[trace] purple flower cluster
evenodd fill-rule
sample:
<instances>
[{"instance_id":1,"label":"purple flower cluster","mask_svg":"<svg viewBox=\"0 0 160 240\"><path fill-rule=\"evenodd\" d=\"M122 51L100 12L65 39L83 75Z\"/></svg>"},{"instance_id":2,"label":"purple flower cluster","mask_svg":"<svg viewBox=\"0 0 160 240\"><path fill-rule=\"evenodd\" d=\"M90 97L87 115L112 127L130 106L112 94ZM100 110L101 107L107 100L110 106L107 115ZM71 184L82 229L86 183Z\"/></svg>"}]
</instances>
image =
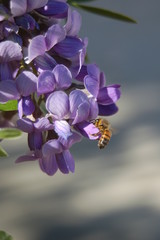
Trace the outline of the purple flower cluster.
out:
<instances>
[{"instance_id":1,"label":"purple flower cluster","mask_svg":"<svg viewBox=\"0 0 160 240\"><path fill-rule=\"evenodd\" d=\"M37 1L25 0L21 1L17 0L4 1L0 5L0 103L5 103L10 100L18 100L18 114L17 127L24 132L28 133L28 144L30 151L27 155L19 157L15 162L38 160L41 169L49 175L53 175L58 169L63 173L74 172L75 167L74 160L69 150L73 144L80 141L83 135L92 140L99 138L96 134L100 131L92 124L92 120L99 116L108 116L116 113L118 109L115 102L120 98L120 85L112 85L106 86L106 81L104 73L100 71L96 64L85 64L86 49L88 43L87 38L81 39L78 35L81 25L81 15L76 11L73 12L65 0L41 0Z\"/></svg>"}]
</instances>

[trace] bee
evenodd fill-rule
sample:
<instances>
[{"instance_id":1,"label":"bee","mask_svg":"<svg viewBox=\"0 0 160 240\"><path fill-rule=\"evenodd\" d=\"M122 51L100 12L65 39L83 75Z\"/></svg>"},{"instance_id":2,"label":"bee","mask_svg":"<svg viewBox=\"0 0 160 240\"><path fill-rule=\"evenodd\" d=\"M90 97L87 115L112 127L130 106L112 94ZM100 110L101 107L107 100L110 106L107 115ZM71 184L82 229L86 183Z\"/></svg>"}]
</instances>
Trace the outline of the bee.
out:
<instances>
[{"instance_id":1,"label":"bee","mask_svg":"<svg viewBox=\"0 0 160 240\"><path fill-rule=\"evenodd\" d=\"M94 120L93 119L93 123L99 130L98 136L100 133L100 136L98 142L98 146L101 150L102 149L106 146L107 146L111 138L112 134L112 132L110 124L106 119L99 118Z\"/></svg>"}]
</instances>

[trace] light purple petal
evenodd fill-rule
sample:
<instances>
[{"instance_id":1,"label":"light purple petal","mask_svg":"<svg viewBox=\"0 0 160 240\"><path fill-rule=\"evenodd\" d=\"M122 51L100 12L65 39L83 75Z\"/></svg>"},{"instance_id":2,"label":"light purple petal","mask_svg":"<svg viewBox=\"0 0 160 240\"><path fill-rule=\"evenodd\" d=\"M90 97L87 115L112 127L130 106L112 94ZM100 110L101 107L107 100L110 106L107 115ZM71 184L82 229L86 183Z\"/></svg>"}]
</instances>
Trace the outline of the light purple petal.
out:
<instances>
[{"instance_id":1,"label":"light purple petal","mask_svg":"<svg viewBox=\"0 0 160 240\"><path fill-rule=\"evenodd\" d=\"M67 174L71 171L72 172L74 172L75 167L74 163L74 159L73 158L69 152L67 149L66 151L62 152L64 153L56 154L56 156L58 167L62 173Z\"/></svg>"},{"instance_id":2,"label":"light purple petal","mask_svg":"<svg viewBox=\"0 0 160 240\"><path fill-rule=\"evenodd\" d=\"M96 119L98 115L98 104L96 100L94 99L96 98L91 97L93 98L89 98L90 106L90 110L88 118L92 120L92 119Z\"/></svg>"},{"instance_id":3,"label":"light purple petal","mask_svg":"<svg viewBox=\"0 0 160 240\"><path fill-rule=\"evenodd\" d=\"M26 12L27 8L27 0L20 0L22 1L16 0L10 0L10 6L11 12L13 16L18 16L22 15Z\"/></svg>"},{"instance_id":4,"label":"light purple petal","mask_svg":"<svg viewBox=\"0 0 160 240\"><path fill-rule=\"evenodd\" d=\"M18 113L20 120L23 116L23 101L21 97L18 101Z\"/></svg>"},{"instance_id":5,"label":"light purple petal","mask_svg":"<svg viewBox=\"0 0 160 240\"><path fill-rule=\"evenodd\" d=\"M68 36L77 36L79 32L81 25L81 16L76 10L72 11L71 10L70 8L68 11L68 16L66 24L64 27L66 31Z\"/></svg>"},{"instance_id":6,"label":"light purple petal","mask_svg":"<svg viewBox=\"0 0 160 240\"><path fill-rule=\"evenodd\" d=\"M84 83L85 87L91 94L93 96L96 98L98 94L99 90L99 80L95 78L93 78L88 75L84 78Z\"/></svg>"},{"instance_id":7,"label":"light purple petal","mask_svg":"<svg viewBox=\"0 0 160 240\"><path fill-rule=\"evenodd\" d=\"M18 119L17 121L17 125L18 129L19 129L24 132L30 133L33 132L34 128L33 122L29 119L25 118L21 119Z\"/></svg>"},{"instance_id":8,"label":"light purple petal","mask_svg":"<svg viewBox=\"0 0 160 240\"><path fill-rule=\"evenodd\" d=\"M48 30L46 34L45 39L47 50L49 50L55 45L59 42L61 42L65 37L65 30L58 24L54 24L56 25L52 25Z\"/></svg>"},{"instance_id":9,"label":"light purple petal","mask_svg":"<svg viewBox=\"0 0 160 240\"><path fill-rule=\"evenodd\" d=\"M17 43L12 42L14 41L4 41L0 43L0 62L4 63L5 62L15 61L23 59L22 58L22 54L20 45Z\"/></svg>"},{"instance_id":10,"label":"light purple petal","mask_svg":"<svg viewBox=\"0 0 160 240\"><path fill-rule=\"evenodd\" d=\"M53 130L53 124L49 122L49 120L47 118L43 117L39 119L37 119L37 120L34 124L34 126L37 131L52 130Z\"/></svg>"},{"instance_id":11,"label":"light purple petal","mask_svg":"<svg viewBox=\"0 0 160 240\"><path fill-rule=\"evenodd\" d=\"M71 73L66 66L62 65L63 64L59 64L53 69L53 73L55 77L55 79L57 83L57 88L55 89L66 89L71 85L72 81L72 77Z\"/></svg>"},{"instance_id":12,"label":"light purple petal","mask_svg":"<svg viewBox=\"0 0 160 240\"><path fill-rule=\"evenodd\" d=\"M37 88L37 92L40 94L52 92L55 88L56 84L56 81L54 75L51 71L47 70L45 71L43 71L38 77Z\"/></svg>"},{"instance_id":13,"label":"light purple petal","mask_svg":"<svg viewBox=\"0 0 160 240\"><path fill-rule=\"evenodd\" d=\"M51 155L49 155L41 158L39 159L39 163L41 170L50 176L54 175L57 171L58 170L58 166L56 160L55 154Z\"/></svg>"},{"instance_id":14,"label":"light purple petal","mask_svg":"<svg viewBox=\"0 0 160 240\"><path fill-rule=\"evenodd\" d=\"M110 86L101 88L99 91L99 93L97 99L98 103L104 105L109 105L116 102L120 97L121 93L119 89L120 87L120 85L112 85Z\"/></svg>"},{"instance_id":15,"label":"light purple petal","mask_svg":"<svg viewBox=\"0 0 160 240\"><path fill-rule=\"evenodd\" d=\"M97 65L95 64L89 64L87 65L87 69L88 75L89 75L94 78L99 79L100 75L100 71Z\"/></svg>"},{"instance_id":16,"label":"light purple petal","mask_svg":"<svg viewBox=\"0 0 160 240\"><path fill-rule=\"evenodd\" d=\"M54 139L52 140L50 140L43 145L42 150L43 156L46 157L49 155L50 155L62 152L62 146L60 142L58 140Z\"/></svg>"},{"instance_id":17,"label":"light purple petal","mask_svg":"<svg viewBox=\"0 0 160 240\"><path fill-rule=\"evenodd\" d=\"M76 112L78 108L80 105L81 104L84 102L89 102L87 97L85 93L84 93L80 90L75 90L71 92L69 96L70 108L71 113L71 117L73 117L74 118L76 114Z\"/></svg>"},{"instance_id":18,"label":"light purple petal","mask_svg":"<svg viewBox=\"0 0 160 240\"><path fill-rule=\"evenodd\" d=\"M72 132L72 135L70 136L69 137L67 141L68 142L63 142L63 148L66 150L72 147L72 145L76 143L81 141L82 140L82 136L78 133L76 132Z\"/></svg>"},{"instance_id":19,"label":"light purple petal","mask_svg":"<svg viewBox=\"0 0 160 240\"><path fill-rule=\"evenodd\" d=\"M84 102L79 105L77 110L76 113L75 117L72 123L73 126L75 124L81 122L88 119L88 117L90 109L90 105L88 101L86 101Z\"/></svg>"},{"instance_id":20,"label":"light purple petal","mask_svg":"<svg viewBox=\"0 0 160 240\"><path fill-rule=\"evenodd\" d=\"M55 118L61 120L59 119L63 119L69 112L69 101L68 97L66 93L62 91L55 91L54 93L50 94L48 98L47 99L46 104L46 108L48 111L48 112L52 113Z\"/></svg>"},{"instance_id":21,"label":"light purple petal","mask_svg":"<svg viewBox=\"0 0 160 240\"><path fill-rule=\"evenodd\" d=\"M23 96L22 101L23 114L27 116L28 115L30 115L34 112L35 108L34 104L30 96L26 96L28 97L24 97Z\"/></svg>"},{"instance_id":22,"label":"light purple petal","mask_svg":"<svg viewBox=\"0 0 160 240\"><path fill-rule=\"evenodd\" d=\"M75 162L69 150L65 150L64 152L63 150L63 158L64 158L68 168L68 170L72 172L73 174L75 170Z\"/></svg>"},{"instance_id":23,"label":"light purple petal","mask_svg":"<svg viewBox=\"0 0 160 240\"><path fill-rule=\"evenodd\" d=\"M117 113L118 109L119 108L115 105L117 104L112 103L114 104L106 105L102 105L98 104L99 110L99 115L102 116L109 116L114 114Z\"/></svg>"},{"instance_id":24,"label":"light purple petal","mask_svg":"<svg viewBox=\"0 0 160 240\"><path fill-rule=\"evenodd\" d=\"M19 91L22 96L27 96L36 91L37 89L37 78L32 72L28 71L22 71L24 72L20 73L16 79L16 85Z\"/></svg>"},{"instance_id":25,"label":"light purple petal","mask_svg":"<svg viewBox=\"0 0 160 240\"><path fill-rule=\"evenodd\" d=\"M71 131L70 126L67 121L63 120L58 121L57 119L54 123L54 129L56 133L57 133L59 137L65 139L63 140L67 140L69 136L73 135L72 134Z\"/></svg>"},{"instance_id":26,"label":"light purple petal","mask_svg":"<svg viewBox=\"0 0 160 240\"><path fill-rule=\"evenodd\" d=\"M0 84L0 103L4 103L8 101L9 100L19 99L20 97L18 90L17 90L15 82L11 80L7 80L5 81L1 81Z\"/></svg>"},{"instance_id":27,"label":"light purple petal","mask_svg":"<svg viewBox=\"0 0 160 240\"><path fill-rule=\"evenodd\" d=\"M43 55L47 49L46 45L45 38L43 35L39 35L35 37L30 41L30 43L28 47L28 61L30 62L35 58L40 55Z\"/></svg>"},{"instance_id":28,"label":"light purple petal","mask_svg":"<svg viewBox=\"0 0 160 240\"><path fill-rule=\"evenodd\" d=\"M74 37L69 36L65 38L65 39L54 46L54 51L55 51L60 55L65 58L70 58L76 55L78 52L82 51L82 50L84 46L84 44L81 39Z\"/></svg>"},{"instance_id":29,"label":"light purple petal","mask_svg":"<svg viewBox=\"0 0 160 240\"><path fill-rule=\"evenodd\" d=\"M40 8L47 4L48 0L39 0L37 1L33 0L35 1L31 0L27 0L27 12L29 12L35 9Z\"/></svg>"},{"instance_id":30,"label":"light purple petal","mask_svg":"<svg viewBox=\"0 0 160 240\"><path fill-rule=\"evenodd\" d=\"M99 134L99 129L95 127L95 125L91 123L84 121L84 122L76 124L75 127L75 129L79 131L83 136L88 138L92 140L98 139L99 137L98 132Z\"/></svg>"}]
</instances>

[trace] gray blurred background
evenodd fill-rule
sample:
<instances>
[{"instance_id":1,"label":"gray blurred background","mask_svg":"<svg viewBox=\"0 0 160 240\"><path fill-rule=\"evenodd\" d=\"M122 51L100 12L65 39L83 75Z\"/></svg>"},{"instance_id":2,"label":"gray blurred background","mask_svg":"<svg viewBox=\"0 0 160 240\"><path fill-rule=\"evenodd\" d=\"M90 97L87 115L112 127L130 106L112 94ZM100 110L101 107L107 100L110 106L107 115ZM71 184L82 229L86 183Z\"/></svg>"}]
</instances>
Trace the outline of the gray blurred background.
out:
<instances>
[{"instance_id":1,"label":"gray blurred background","mask_svg":"<svg viewBox=\"0 0 160 240\"><path fill-rule=\"evenodd\" d=\"M3 141L2 145L9 150L10 158L0 160L0 229L7 231L17 240L120 240L160 240L160 129L159 125L160 113L159 109L160 99L159 95L160 87L160 1L156 0L111 0L99 0L88 4L105 8L123 13L137 20L138 24L131 24L108 19L87 13L81 11L83 21L81 36L88 36L89 40L88 53L91 62L96 62L107 75L107 84L117 83L121 84L122 96L118 103L119 113L109 118L113 127L118 130L105 150L99 150L95 142L83 140L80 144L75 145L72 150L76 163L76 174L64 175L58 172L55 176L50 177L41 172L37 162L15 165L14 161L16 157L27 151L26 136L17 140Z\"/></svg>"}]
</instances>

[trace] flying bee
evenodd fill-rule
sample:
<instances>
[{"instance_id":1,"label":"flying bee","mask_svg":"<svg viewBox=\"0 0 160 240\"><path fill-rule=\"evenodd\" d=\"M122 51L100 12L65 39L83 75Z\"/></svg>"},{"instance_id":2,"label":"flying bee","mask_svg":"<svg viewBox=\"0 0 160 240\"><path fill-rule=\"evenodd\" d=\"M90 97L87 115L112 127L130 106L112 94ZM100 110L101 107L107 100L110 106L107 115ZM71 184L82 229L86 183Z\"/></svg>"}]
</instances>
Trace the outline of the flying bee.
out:
<instances>
[{"instance_id":1,"label":"flying bee","mask_svg":"<svg viewBox=\"0 0 160 240\"><path fill-rule=\"evenodd\" d=\"M99 135L100 133L100 136L98 142L98 146L101 150L102 149L106 146L107 146L111 138L112 134L112 132L110 124L106 119L105 119L100 118L96 119L92 121L96 128L97 127L99 129L99 133L95 135Z\"/></svg>"}]
</instances>

